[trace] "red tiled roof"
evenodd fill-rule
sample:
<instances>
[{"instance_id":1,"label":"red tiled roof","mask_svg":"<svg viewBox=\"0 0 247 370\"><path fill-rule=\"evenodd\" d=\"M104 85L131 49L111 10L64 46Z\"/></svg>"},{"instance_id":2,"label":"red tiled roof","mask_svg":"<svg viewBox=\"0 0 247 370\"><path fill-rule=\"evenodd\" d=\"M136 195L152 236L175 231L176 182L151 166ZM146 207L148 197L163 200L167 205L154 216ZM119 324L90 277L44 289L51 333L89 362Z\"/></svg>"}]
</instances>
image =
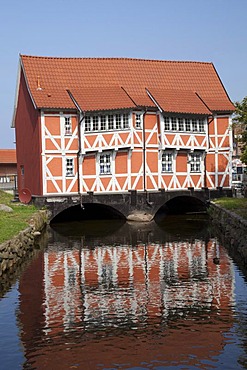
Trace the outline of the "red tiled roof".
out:
<instances>
[{"instance_id":1,"label":"red tiled roof","mask_svg":"<svg viewBox=\"0 0 247 370\"><path fill-rule=\"evenodd\" d=\"M80 92L80 97L90 111L95 108L94 98L99 102L100 95L96 90L111 88L112 93L115 87L123 88L137 105L150 106L154 105L147 94L145 88L151 91L152 89L188 91L197 93L211 111L233 111L234 107L230 100L212 63L196 62L181 62L150 60L118 58L65 58L21 56L21 61L32 98L38 108L75 108L65 90L76 91L80 90L84 92L84 97ZM121 102L122 108L126 107L127 101L120 92L115 101L112 94L105 101L109 108L113 108ZM188 97L188 105L192 102L190 93ZM85 93L89 88L91 92Z\"/></svg>"},{"instance_id":2,"label":"red tiled roof","mask_svg":"<svg viewBox=\"0 0 247 370\"><path fill-rule=\"evenodd\" d=\"M166 112L174 113L201 114L208 115L211 113L210 111L195 92L188 90L167 90L152 88L151 91L149 89L148 92L161 109Z\"/></svg>"},{"instance_id":3,"label":"red tiled roof","mask_svg":"<svg viewBox=\"0 0 247 370\"><path fill-rule=\"evenodd\" d=\"M13 164L17 163L16 156L16 150L14 149L0 149L0 164Z\"/></svg>"},{"instance_id":4,"label":"red tiled roof","mask_svg":"<svg viewBox=\"0 0 247 370\"><path fill-rule=\"evenodd\" d=\"M118 86L110 86L108 87L99 87L95 88L87 87L88 88L83 87L79 89L72 89L70 92L76 101L80 108L84 111L96 111L103 110L131 108L135 108L136 106L123 89Z\"/></svg>"}]
</instances>

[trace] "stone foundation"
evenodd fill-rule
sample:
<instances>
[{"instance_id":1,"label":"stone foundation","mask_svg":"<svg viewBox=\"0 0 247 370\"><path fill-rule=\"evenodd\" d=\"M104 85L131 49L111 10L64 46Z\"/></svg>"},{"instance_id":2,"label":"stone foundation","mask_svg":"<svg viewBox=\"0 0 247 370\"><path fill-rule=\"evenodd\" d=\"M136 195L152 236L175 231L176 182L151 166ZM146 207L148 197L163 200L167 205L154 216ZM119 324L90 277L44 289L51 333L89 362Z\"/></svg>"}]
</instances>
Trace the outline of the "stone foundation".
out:
<instances>
[{"instance_id":1,"label":"stone foundation","mask_svg":"<svg viewBox=\"0 0 247 370\"><path fill-rule=\"evenodd\" d=\"M47 211L39 211L33 215L29 222L29 226L25 230L21 231L18 235L11 239L0 244L0 276L12 269L21 261L35 249L39 247L39 240L41 232L47 223Z\"/></svg>"},{"instance_id":2,"label":"stone foundation","mask_svg":"<svg viewBox=\"0 0 247 370\"><path fill-rule=\"evenodd\" d=\"M217 230L220 232L220 237L222 242L225 247L229 249L234 256L238 255L238 261L245 267L247 267L247 221L242 218L234 213L223 208L211 202L209 209L209 213L212 218L213 225L215 225Z\"/></svg>"}]
</instances>

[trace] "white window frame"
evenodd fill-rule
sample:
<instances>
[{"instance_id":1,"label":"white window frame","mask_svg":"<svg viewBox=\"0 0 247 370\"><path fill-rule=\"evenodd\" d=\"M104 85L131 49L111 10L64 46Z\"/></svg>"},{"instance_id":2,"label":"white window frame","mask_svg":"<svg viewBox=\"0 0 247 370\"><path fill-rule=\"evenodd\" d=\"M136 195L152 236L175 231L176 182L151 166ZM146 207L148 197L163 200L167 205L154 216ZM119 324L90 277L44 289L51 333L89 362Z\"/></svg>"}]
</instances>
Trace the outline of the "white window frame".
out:
<instances>
[{"instance_id":1,"label":"white window frame","mask_svg":"<svg viewBox=\"0 0 247 370\"><path fill-rule=\"evenodd\" d=\"M122 112L111 112L106 114L99 113L101 114L97 114L87 115L85 116L84 131L86 133L93 132L91 133L106 131L112 131L116 130L118 131L123 130L130 129L130 113Z\"/></svg>"},{"instance_id":2,"label":"white window frame","mask_svg":"<svg viewBox=\"0 0 247 370\"><path fill-rule=\"evenodd\" d=\"M65 165L66 177L72 177L76 174L74 174L75 169L74 168L74 158L70 157L66 157L68 158L65 158Z\"/></svg>"},{"instance_id":3,"label":"white window frame","mask_svg":"<svg viewBox=\"0 0 247 370\"><path fill-rule=\"evenodd\" d=\"M112 167L113 157L112 152L102 152L98 154L98 161L97 159L98 165L98 172L100 176L108 175L112 175Z\"/></svg>"},{"instance_id":4,"label":"white window frame","mask_svg":"<svg viewBox=\"0 0 247 370\"><path fill-rule=\"evenodd\" d=\"M143 113L137 112L135 114L135 128L138 129L142 129L143 125Z\"/></svg>"},{"instance_id":5,"label":"white window frame","mask_svg":"<svg viewBox=\"0 0 247 370\"><path fill-rule=\"evenodd\" d=\"M91 130L91 117L89 116L85 116L85 121L84 128L85 126L84 131L86 132L90 132Z\"/></svg>"},{"instance_id":6,"label":"white window frame","mask_svg":"<svg viewBox=\"0 0 247 370\"><path fill-rule=\"evenodd\" d=\"M202 162L203 156L202 152L194 152L189 154L190 174L191 173L201 173L202 169Z\"/></svg>"},{"instance_id":7,"label":"white window frame","mask_svg":"<svg viewBox=\"0 0 247 370\"><path fill-rule=\"evenodd\" d=\"M162 173L173 173L174 165L174 152L170 150L165 150L162 152L161 159L161 169Z\"/></svg>"},{"instance_id":8,"label":"white window frame","mask_svg":"<svg viewBox=\"0 0 247 370\"><path fill-rule=\"evenodd\" d=\"M72 121L71 116L64 116L64 133L67 137L68 136L72 135Z\"/></svg>"},{"instance_id":9,"label":"white window frame","mask_svg":"<svg viewBox=\"0 0 247 370\"><path fill-rule=\"evenodd\" d=\"M206 118L201 118L195 117L191 118L184 116L176 116L178 117L166 115L164 116L163 117L163 127L164 132L170 131L188 133L188 132L192 133L201 134L201 133L205 134L206 132Z\"/></svg>"}]
</instances>

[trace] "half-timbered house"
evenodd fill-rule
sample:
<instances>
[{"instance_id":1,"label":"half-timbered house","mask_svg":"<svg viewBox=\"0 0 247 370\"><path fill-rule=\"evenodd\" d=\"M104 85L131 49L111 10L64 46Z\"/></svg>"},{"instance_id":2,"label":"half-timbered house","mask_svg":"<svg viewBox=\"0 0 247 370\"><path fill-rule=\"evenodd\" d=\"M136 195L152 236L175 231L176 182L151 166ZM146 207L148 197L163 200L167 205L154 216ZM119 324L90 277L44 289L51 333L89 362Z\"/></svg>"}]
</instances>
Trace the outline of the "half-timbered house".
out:
<instances>
[{"instance_id":1,"label":"half-timbered house","mask_svg":"<svg viewBox=\"0 0 247 370\"><path fill-rule=\"evenodd\" d=\"M200 189L204 187L211 189L219 187L231 188L231 117L234 107L213 64L206 62L184 62L117 58L66 58L29 56L21 55L20 60L13 123L16 133L16 144L18 167L18 189L28 188L33 196L42 196L67 195L106 192L110 193L136 191L180 190L189 188Z\"/></svg>"}]
</instances>

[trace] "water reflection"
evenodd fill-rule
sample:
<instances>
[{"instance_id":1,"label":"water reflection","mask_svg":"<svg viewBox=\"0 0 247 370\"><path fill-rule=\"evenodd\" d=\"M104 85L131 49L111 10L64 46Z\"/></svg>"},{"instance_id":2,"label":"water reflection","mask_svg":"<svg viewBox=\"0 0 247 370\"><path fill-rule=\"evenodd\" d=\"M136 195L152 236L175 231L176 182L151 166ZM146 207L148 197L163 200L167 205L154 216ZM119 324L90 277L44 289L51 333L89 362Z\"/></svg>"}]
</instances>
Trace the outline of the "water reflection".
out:
<instances>
[{"instance_id":1,"label":"water reflection","mask_svg":"<svg viewBox=\"0 0 247 370\"><path fill-rule=\"evenodd\" d=\"M197 221L192 228L191 218L184 236L181 219L176 229L153 223L144 225L133 224L84 222L79 233L76 223L50 231L50 238L43 257L39 257L25 272L20 282L20 308L19 321L22 329L21 339L24 344L27 361L23 367L27 369L135 369L175 367L183 368L201 368L216 367L217 359L229 340L226 335L232 328L234 316L233 265L225 250L205 228L205 220ZM214 264L216 255L220 263Z\"/></svg>"}]
</instances>

